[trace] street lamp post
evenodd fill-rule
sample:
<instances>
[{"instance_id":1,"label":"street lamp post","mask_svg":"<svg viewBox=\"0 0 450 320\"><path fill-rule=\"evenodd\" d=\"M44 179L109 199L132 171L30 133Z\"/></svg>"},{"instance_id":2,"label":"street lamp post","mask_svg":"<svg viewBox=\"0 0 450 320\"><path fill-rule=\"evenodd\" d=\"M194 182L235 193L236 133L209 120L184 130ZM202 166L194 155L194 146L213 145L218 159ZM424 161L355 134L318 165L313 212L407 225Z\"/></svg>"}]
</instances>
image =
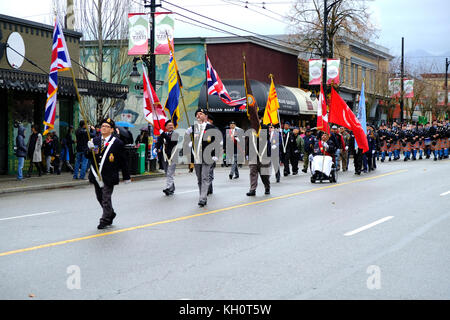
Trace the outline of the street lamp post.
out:
<instances>
[{"instance_id":1,"label":"street lamp post","mask_svg":"<svg viewBox=\"0 0 450 320\"><path fill-rule=\"evenodd\" d=\"M328 6L327 4L327 0L324 0L323 23L323 42L322 44L323 48L322 53L323 57L322 66L322 84L324 92L325 98L326 100L327 90L326 91L327 87L326 81L327 77L327 60L328 56L327 37L327 29L328 15L333 6L342 1L343 0L337 0L332 3Z\"/></svg>"}]
</instances>

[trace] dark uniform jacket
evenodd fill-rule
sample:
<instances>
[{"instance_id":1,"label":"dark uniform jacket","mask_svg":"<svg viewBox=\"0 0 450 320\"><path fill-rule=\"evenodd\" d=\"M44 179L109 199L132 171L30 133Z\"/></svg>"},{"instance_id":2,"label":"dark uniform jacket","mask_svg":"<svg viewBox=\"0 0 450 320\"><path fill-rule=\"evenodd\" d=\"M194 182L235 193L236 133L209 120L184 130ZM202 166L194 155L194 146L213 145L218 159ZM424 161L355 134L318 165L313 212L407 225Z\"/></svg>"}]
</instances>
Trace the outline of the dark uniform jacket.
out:
<instances>
[{"instance_id":1,"label":"dark uniform jacket","mask_svg":"<svg viewBox=\"0 0 450 320\"><path fill-rule=\"evenodd\" d=\"M191 134L187 133L185 139L185 143L192 142L193 151L199 155L203 158L201 162L204 162L205 156L206 158L205 152L205 148L210 144L214 142L215 138L216 137L212 136L208 139L207 131L210 129L217 129L213 124L207 123L204 130L201 143L199 140L202 132L198 132L198 126L197 124L190 126ZM196 163L195 161L193 152L191 152L191 163ZM215 156L215 150L212 150L211 155L212 157ZM202 152L197 149L201 146Z\"/></svg>"},{"instance_id":2,"label":"dark uniform jacket","mask_svg":"<svg viewBox=\"0 0 450 320\"><path fill-rule=\"evenodd\" d=\"M163 147L166 155L169 160L172 156L172 153L174 149L177 145L178 141L178 133L174 131L170 132L163 132L158 138L156 145L156 149L162 151Z\"/></svg>"},{"instance_id":3,"label":"dark uniform jacket","mask_svg":"<svg viewBox=\"0 0 450 320\"><path fill-rule=\"evenodd\" d=\"M292 130L290 130L287 134L283 129L282 132L282 138L280 141L280 150L283 154L287 154L292 155L299 153L298 147L296 142L296 138Z\"/></svg>"},{"instance_id":4,"label":"dark uniform jacket","mask_svg":"<svg viewBox=\"0 0 450 320\"><path fill-rule=\"evenodd\" d=\"M108 150L108 145L114 137L110 136L106 142L103 152L100 152L101 140L102 136L96 136L93 140L94 145L98 147L99 151L95 156L99 170L103 158L105 158L103 166L100 173L101 173L103 183L108 186L111 186L119 184L119 170L122 170L123 180L129 180L130 178L124 144L120 139L116 138ZM89 148L86 154L87 158L91 160L91 169L89 175L89 181L93 184L96 180L93 171L96 173L95 167L91 150Z\"/></svg>"}]
</instances>

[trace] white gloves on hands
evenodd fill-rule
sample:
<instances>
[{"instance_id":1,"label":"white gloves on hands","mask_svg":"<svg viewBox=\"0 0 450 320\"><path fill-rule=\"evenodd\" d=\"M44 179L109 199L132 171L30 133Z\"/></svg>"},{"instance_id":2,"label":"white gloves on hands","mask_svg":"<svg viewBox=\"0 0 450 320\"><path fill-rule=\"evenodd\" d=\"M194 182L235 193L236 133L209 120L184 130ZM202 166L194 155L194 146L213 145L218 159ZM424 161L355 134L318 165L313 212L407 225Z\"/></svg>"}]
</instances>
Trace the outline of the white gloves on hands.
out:
<instances>
[{"instance_id":1,"label":"white gloves on hands","mask_svg":"<svg viewBox=\"0 0 450 320\"><path fill-rule=\"evenodd\" d=\"M92 139L90 140L89 140L87 144L89 149L94 149L95 147L94 142L93 144L93 139Z\"/></svg>"}]
</instances>

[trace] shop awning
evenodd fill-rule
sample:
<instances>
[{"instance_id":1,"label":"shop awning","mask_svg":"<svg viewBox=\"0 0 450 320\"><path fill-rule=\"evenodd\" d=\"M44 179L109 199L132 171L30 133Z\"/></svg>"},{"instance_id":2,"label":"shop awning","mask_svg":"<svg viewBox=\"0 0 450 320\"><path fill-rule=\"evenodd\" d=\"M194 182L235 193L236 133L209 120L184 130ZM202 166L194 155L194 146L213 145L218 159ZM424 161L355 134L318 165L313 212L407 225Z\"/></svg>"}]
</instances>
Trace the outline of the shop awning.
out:
<instances>
[{"instance_id":1,"label":"shop awning","mask_svg":"<svg viewBox=\"0 0 450 320\"><path fill-rule=\"evenodd\" d=\"M279 111L280 115L293 116L297 116L300 114L317 114L317 103L314 103L310 98L310 94L300 89L280 85L276 85L277 96L279 101L280 107ZM270 84L254 80L250 80L251 89L259 107L260 113L263 113L266 105L270 88ZM240 79L238 80L224 80L222 81L232 99L238 99L245 96L244 80ZM208 107L211 112L234 112L234 107L231 107L222 102L218 96L210 96L208 98ZM200 91L199 106L206 109L206 83L204 83Z\"/></svg>"},{"instance_id":2,"label":"shop awning","mask_svg":"<svg viewBox=\"0 0 450 320\"><path fill-rule=\"evenodd\" d=\"M34 73L8 69L0 69L0 88L3 88L23 91L47 93L48 79L48 75L38 73ZM80 95L93 96L103 98L108 98L126 99L129 89L127 85L126 85L77 79L77 83ZM76 96L72 78L58 76L58 95L63 95Z\"/></svg>"}]
</instances>

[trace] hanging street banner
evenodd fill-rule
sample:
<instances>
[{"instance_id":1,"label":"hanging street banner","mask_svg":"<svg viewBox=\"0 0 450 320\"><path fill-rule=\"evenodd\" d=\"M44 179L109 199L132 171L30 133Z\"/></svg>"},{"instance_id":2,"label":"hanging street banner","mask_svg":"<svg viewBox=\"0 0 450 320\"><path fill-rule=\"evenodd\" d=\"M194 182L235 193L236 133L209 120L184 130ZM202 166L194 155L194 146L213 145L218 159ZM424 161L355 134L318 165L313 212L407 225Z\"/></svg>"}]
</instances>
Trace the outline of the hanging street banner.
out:
<instances>
[{"instance_id":1,"label":"hanging street banner","mask_svg":"<svg viewBox=\"0 0 450 320\"><path fill-rule=\"evenodd\" d=\"M309 85L320 85L322 81L322 60L320 59L310 59L309 62Z\"/></svg>"},{"instance_id":2,"label":"hanging street banner","mask_svg":"<svg viewBox=\"0 0 450 320\"><path fill-rule=\"evenodd\" d=\"M389 81L388 86L391 93L391 98L400 98L401 90L401 85L400 78L390 78ZM414 84L414 80L410 79L404 79L403 82L404 95L402 96L405 98L413 98L414 96L414 90L413 92Z\"/></svg>"},{"instance_id":3,"label":"hanging street banner","mask_svg":"<svg viewBox=\"0 0 450 320\"><path fill-rule=\"evenodd\" d=\"M155 41L154 46L155 50L154 54L166 54L166 55L170 54L170 49L169 49L167 37L169 37L172 47L174 47L174 19L171 13L163 12L165 13L160 13L156 12L155 15Z\"/></svg>"},{"instance_id":4,"label":"hanging street banner","mask_svg":"<svg viewBox=\"0 0 450 320\"><path fill-rule=\"evenodd\" d=\"M414 93L413 89L414 85L414 80L410 79L404 79L403 84L404 82L403 88L404 86L404 98L412 98L414 97Z\"/></svg>"},{"instance_id":5,"label":"hanging street banner","mask_svg":"<svg viewBox=\"0 0 450 320\"><path fill-rule=\"evenodd\" d=\"M327 59L327 85L333 84L337 84L336 85L340 83L339 79L340 71L340 59Z\"/></svg>"},{"instance_id":6,"label":"hanging street banner","mask_svg":"<svg viewBox=\"0 0 450 320\"><path fill-rule=\"evenodd\" d=\"M142 13L128 13L129 27L129 36L128 55L143 55L148 54L148 49L149 27L149 18L148 14Z\"/></svg>"},{"instance_id":7,"label":"hanging street banner","mask_svg":"<svg viewBox=\"0 0 450 320\"><path fill-rule=\"evenodd\" d=\"M399 98L401 89L400 78L390 78L388 84L389 90L391 93L391 98Z\"/></svg>"},{"instance_id":8,"label":"hanging street banner","mask_svg":"<svg viewBox=\"0 0 450 320\"><path fill-rule=\"evenodd\" d=\"M437 105L440 106L444 106L445 104L445 91L438 91L437 94ZM448 94L448 105L450 105L450 91L446 94Z\"/></svg>"}]
</instances>

